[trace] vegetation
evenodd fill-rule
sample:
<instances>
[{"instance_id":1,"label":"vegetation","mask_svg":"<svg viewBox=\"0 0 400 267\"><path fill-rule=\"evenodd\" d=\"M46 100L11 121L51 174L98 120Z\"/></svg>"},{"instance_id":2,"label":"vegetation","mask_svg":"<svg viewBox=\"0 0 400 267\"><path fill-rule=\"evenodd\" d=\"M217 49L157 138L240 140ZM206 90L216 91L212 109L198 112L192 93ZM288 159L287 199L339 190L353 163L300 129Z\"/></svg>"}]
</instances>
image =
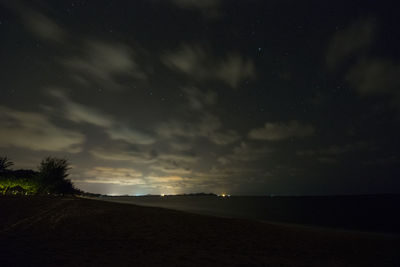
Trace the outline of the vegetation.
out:
<instances>
[{"instance_id":1,"label":"vegetation","mask_svg":"<svg viewBox=\"0 0 400 267\"><path fill-rule=\"evenodd\" d=\"M0 177L0 193L3 194L22 194L27 195L38 194L39 192L40 185L37 180L31 179L22 178L8 177Z\"/></svg>"},{"instance_id":2,"label":"vegetation","mask_svg":"<svg viewBox=\"0 0 400 267\"><path fill-rule=\"evenodd\" d=\"M71 181L67 179L68 175L67 171L70 169L67 160L63 159L47 157L41 163L39 167L39 180L42 186L42 191L49 193L74 193L75 190Z\"/></svg>"},{"instance_id":3,"label":"vegetation","mask_svg":"<svg viewBox=\"0 0 400 267\"><path fill-rule=\"evenodd\" d=\"M63 159L48 157L43 160L42 161L39 166L38 171L28 170L15 170L15 171L8 169L14 164L6 157L0 157L0 194L15 194L13 195L21 194L25 195L40 194L73 194L81 192L75 188L72 183L67 177L68 177L69 164L67 160Z\"/></svg>"},{"instance_id":4,"label":"vegetation","mask_svg":"<svg viewBox=\"0 0 400 267\"><path fill-rule=\"evenodd\" d=\"M8 168L14 165L15 164L6 157L0 157L0 173L5 172L9 169Z\"/></svg>"}]
</instances>

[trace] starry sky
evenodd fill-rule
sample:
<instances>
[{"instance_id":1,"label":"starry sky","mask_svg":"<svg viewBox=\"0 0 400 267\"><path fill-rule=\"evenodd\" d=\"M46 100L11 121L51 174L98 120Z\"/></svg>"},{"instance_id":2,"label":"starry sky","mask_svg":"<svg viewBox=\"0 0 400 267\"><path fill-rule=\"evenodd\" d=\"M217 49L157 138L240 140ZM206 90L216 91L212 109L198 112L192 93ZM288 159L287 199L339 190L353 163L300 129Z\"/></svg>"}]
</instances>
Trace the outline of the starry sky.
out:
<instances>
[{"instance_id":1,"label":"starry sky","mask_svg":"<svg viewBox=\"0 0 400 267\"><path fill-rule=\"evenodd\" d=\"M356 1L156 0L112 1L97 0L57 1L4 1L0 2L0 155L9 157L16 163L15 168L36 168L42 159L48 155L67 158L71 164L70 177L78 188L94 193L113 194L169 194L207 192L249 195L300 195L400 193L400 78L400 37L397 1Z\"/></svg>"}]
</instances>

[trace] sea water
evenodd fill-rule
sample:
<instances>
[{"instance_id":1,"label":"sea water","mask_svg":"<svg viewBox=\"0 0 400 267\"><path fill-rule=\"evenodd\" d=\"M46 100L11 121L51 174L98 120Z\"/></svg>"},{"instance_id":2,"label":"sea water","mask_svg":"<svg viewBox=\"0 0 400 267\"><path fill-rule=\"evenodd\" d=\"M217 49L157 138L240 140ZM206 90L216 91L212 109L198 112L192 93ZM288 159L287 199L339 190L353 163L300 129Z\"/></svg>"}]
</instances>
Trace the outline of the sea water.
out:
<instances>
[{"instance_id":1,"label":"sea water","mask_svg":"<svg viewBox=\"0 0 400 267\"><path fill-rule=\"evenodd\" d=\"M248 196L234 196L228 197L206 196L151 196L129 197L103 197L102 200L146 206L159 207L207 215L285 223L289 223L313 226L350 230L390 233L400 234L400 216L398 211L400 206L400 195L374 195L370 196L322 196L294 197Z\"/></svg>"}]
</instances>

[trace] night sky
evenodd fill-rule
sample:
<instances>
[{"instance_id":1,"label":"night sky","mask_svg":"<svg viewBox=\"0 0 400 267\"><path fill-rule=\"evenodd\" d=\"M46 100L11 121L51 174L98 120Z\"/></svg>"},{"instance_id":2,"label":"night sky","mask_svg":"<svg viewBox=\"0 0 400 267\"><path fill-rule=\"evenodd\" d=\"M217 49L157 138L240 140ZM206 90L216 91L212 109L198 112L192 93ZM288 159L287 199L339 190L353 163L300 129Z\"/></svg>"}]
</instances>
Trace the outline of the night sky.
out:
<instances>
[{"instance_id":1,"label":"night sky","mask_svg":"<svg viewBox=\"0 0 400 267\"><path fill-rule=\"evenodd\" d=\"M271 195L400 193L400 30L396 1L304 1L207 0L61 1L10 1L0 1L0 155L10 157L16 164L14 168L36 168L42 159L48 155L67 158L72 166L70 177L78 188L94 193L115 194L168 194L206 192L253 195Z\"/></svg>"}]
</instances>

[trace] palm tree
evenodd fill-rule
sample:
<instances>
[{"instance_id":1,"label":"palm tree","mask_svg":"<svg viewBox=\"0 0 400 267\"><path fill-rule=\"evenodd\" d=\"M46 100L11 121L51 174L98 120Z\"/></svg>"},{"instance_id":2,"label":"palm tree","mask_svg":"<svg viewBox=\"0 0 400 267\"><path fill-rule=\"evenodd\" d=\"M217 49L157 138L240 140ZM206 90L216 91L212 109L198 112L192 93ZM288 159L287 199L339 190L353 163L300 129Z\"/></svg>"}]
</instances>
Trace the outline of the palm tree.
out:
<instances>
[{"instance_id":1,"label":"palm tree","mask_svg":"<svg viewBox=\"0 0 400 267\"><path fill-rule=\"evenodd\" d=\"M4 172L8 170L8 168L14 165L14 162L10 161L7 157L0 157L0 172Z\"/></svg>"}]
</instances>

